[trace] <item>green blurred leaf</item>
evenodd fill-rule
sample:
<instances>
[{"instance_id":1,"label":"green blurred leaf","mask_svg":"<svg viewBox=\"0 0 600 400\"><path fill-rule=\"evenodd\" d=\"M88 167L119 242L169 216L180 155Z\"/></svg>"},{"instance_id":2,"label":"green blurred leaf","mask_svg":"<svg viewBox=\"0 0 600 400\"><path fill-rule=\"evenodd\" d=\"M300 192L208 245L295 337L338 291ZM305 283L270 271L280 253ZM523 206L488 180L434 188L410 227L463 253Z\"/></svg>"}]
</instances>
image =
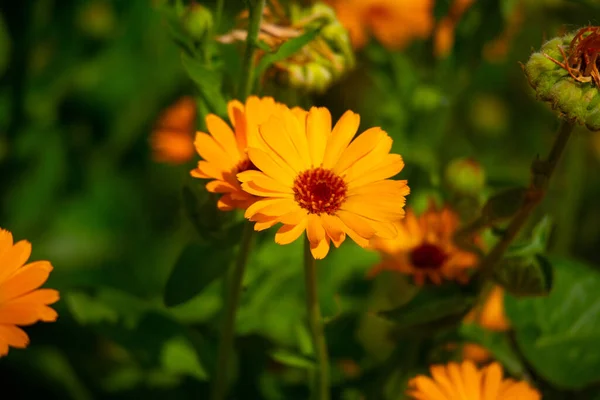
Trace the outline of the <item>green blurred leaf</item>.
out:
<instances>
[{"instance_id":1,"label":"green blurred leaf","mask_svg":"<svg viewBox=\"0 0 600 400\"><path fill-rule=\"evenodd\" d=\"M462 293L453 287L449 286L444 288L439 287L433 288L424 288L410 301L406 304L392 310L379 312L378 315L390 321L395 323L403 330L413 329L425 325L429 328L435 328L438 323L442 326L460 321L468 312L474 304L475 298L472 294L466 293Z\"/></svg>"},{"instance_id":2,"label":"green blurred leaf","mask_svg":"<svg viewBox=\"0 0 600 400\"><path fill-rule=\"evenodd\" d=\"M274 63L287 59L298 52L306 45L315 39L319 35L321 28L308 31L297 37L289 40L282 44L275 52L266 54L261 59L256 69L256 76L260 77L264 71Z\"/></svg>"},{"instance_id":3,"label":"green blurred leaf","mask_svg":"<svg viewBox=\"0 0 600 400\"><path fill-rule=\"evenodd\" d=\"M507 317L511 320L516 332L516 340L522 353L541 376L560 388L569 389L578 389L600 380L600 352L596 351L600 329L600 274L582 263L566 259L551 259L555 269L555 285L548 297L525 299L518 299L508 295L505 301Z\"/></svg>"},{"instance_id":4,"label":"green blurred leaf","mask_svg":"<svg viewBox=\"0 0 600 400\"><path fill-rule=\"evenodd\" d=\"M524 242L513 245L507 251L506 255L512 257L523 257L532 256L536 254L543 253L546 251L553 225L552 220L549 216L545 216L534 228L532 231L531 238L529 241Z\"/></svg>"},{"instance_id":5,"label":"green blurred leaf","mask_svg":"<svg viewBox=\"0 0 600 400\"><path fill-rule=\"evenodd\" d=\"M105 322L112 323L116 323L119 317L118 313L114 309L107 305L97 301L95 298L83 292L75 292L66 293L65 301L75 319L82 325L97 324Z\"/></svg>"},{"instance_id":6,"label":"green blurred leaf","mask_svg":"<svg viewBox=\"0 0 600 400\"><path fill-rule=\"evenodd\" d=\"M182 62L185 69L190 77L197 85L205 100L213 112L221 116L226 115L227 109L226 101L221 91L222 75L220 71L213 69L207 67L197 60L184 53L182 55Z\"/></svg>"},{"instance_id":7,"label":"green blurred leaf","mask_svg":"<svg viewBox=\"0 0 600 400\"><path fill-rule=\"evenodd\" d=\"M167 282L163 299L166 306L172 307L188 301L196 296L203 291L206 287L226 273L235 254L233 250L233 246L217 246L208 242L203 244L193 243L186 246L179 257L171 273Z\"/></svg>"},{"instance_id":8,"label":"green blurred leaf","mask_svg":"<svg viewBox=\"0 0 600 400\"><path fill-rule=\"evenodd\" d=\"M316 368L316 364L315 360L306 356L298 354L288 350L282 349L278 349L271 352L270 355L273 359L285 365L298 368L311 370Z\"/></svg>"},{"instance_id":9,"label":"green blurred leaf","mask_svg":"<svg viewBox=\"0 0 600 400\"><path fill-rule=\"evenodd\" d=\"M508 257L503 259L499 264L494 271L494 280L503 287L510 293L516 296L543 296L549 293L553 284L553 270L551 264L544 256L538 254L533 256L519 257Z\"/></svg>"},{"instance_id":10,"label":"green blurred leaf","mask_svg":"<svg viewBox=\"0 0 600 400\"><path fill-rule=\"evenodd\" d=\"M482 216L489 221L499 221L510 218L519 210L525 198L528 188L518 187L517 188L507 189L495 194L488 199L482 210Z\"/></svg>"},{"instance_id":11,"label":"green blurred leaf","mask_svg":"<svg viewBox=\"0 0 600 400\"><path fill-rule=\"evenodd\" d=\"M173 337L164 344L161 355L162 364L167 371L180 375L188 375L196 378L200 380L207 380L208 376L206 370L201 364L197 354L194 348L190 343L189 340L183 337Z\"/></svg>"},{"instance_id":12,"label":"green blurred leaf","mask_svg":"<svg viewBox=\"0 0 600 400\"><path fill-rule=\"evenodd\" d=\"M480 326L475 324L470 323L468 324L462 324L460 328L460 334L468 341L473 342L482 346L492 353L495 359L502 363L510 374L516 376L522 376L524 372L524 368L518 356L512 348L506 333L489 331L484 329Z\"/></svg>"}]
</instances>

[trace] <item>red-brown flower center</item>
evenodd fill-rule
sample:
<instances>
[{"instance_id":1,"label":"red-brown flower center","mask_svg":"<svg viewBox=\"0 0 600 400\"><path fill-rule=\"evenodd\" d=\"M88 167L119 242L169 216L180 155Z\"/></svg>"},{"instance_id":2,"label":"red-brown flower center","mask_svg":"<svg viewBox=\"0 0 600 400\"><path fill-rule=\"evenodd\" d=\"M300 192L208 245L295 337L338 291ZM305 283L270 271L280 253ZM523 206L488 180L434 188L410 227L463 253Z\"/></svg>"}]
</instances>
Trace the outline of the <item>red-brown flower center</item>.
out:
<instances>
[{"instance_id":1,"label":"red-brown flower center","mask_svg":"<svg viewBox=\"0 0 600 400\"><path fill-rule=\"evenodd\" d=\"M410 255L410 259L413 266L418 269L429 269L436 270L441 268L449 256L437 245L427 243L423 243L411 251Z\"/></svg>"},{"instance_id":2,"label":"red-brown flower center","mask_svg":"<svg viewBox=\"0 0 600 400\"><path fill-rule=\"evenodd\" d=\"M338 211L345 200L347 191L347 185L343 179L330 170L318 167L314 169L304 171L296 177L293 188L295 201L303 208L312 214L333 214Z\"/></svg>"}]
</instances>

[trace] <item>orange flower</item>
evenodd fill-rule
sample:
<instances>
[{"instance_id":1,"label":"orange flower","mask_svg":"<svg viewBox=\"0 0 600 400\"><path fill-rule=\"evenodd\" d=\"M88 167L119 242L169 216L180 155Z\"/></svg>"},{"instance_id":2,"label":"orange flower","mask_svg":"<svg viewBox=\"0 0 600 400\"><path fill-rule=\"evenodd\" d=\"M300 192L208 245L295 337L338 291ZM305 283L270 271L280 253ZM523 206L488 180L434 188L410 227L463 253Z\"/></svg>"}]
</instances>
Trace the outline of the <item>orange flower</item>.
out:
<instances>
[{"instance_id":1,"label":"orange flower","mask_svg":"<svg viewBox=\"0 0 600 400\"><path fill-rule=\"evenodd\" d=\"M369 32L373 34L382 44L388 48L397 50L405 47L412 41L416 39L424 39L430 36L434 23L433 10L434 0L328 0L335 9L339 20L349 32L352 43L355 48L362 48L368 41Z\"/></svg>"},{"instance_id":2,"label":"orange flower","mask_svg":"<svg viewBox=\"0 0 600 400\"><path fill-rule=\"evenodd\" d=\"M280 244L288 244L297 239L306 230L312 254L317 259L325 257L329 250L331 240L337 248L348 235L361 246L367 247L370 239L376 236L394 237L397 233L394 223L404 216L405 197L410 192L406 182L386 179L399 173L404 165L401 155L389 154L393 140L380 128L370 128L352 140L359 126L360 116L348 110L332 128L331 115L327 109L314 107L308 112L298 109L290 110L282 105L273 117L260 127L260 138L265 142L262 148L250 146L248 152L251 161L261 171L248 171L238 174L244 190L261 198L246 210L245 217L256 222L255 229L262 230L279 223L283 224L276 234L275 241Z\"/></svg>"},{"instance_id":3,"label":"orange flower","mask_svg":"<svg viewBox=\"0 0 600 400\"><path fill-rule=\"evenodd\" d=\"M473 4L475 0L455 0L452 5L447 16L440 20L436 28L434 36L434 55L439 58L444 58L448 56L454 45L455 35L455 29L463 13Z\"/></svg>"},{"instance_id":4,"label":"orange flower","mask_svg":"<svg viewBox=\"0 0 600 400\"><path fill-rule=\"evenodd\" d=\"M6 230L0 229L0 358L8 353L9 347L24 348L29 344L29 337L19 326L31 325L39 321L50 322L57 320L57 312L48 306L59 300L59 292L52 289L38 289L47 279L53 267L48 261L39 261L26 264L31 252L31 244L26 241L20 241L14 244L12 234Z\"/></svg>"},{"instance_id":5,"label":"orange flower","mask_svg":"<svg viewBox=\"0 0 600 400\"><path fill-rule=\"evenodd\" d=\"M441 284L443 279L456 280L464 284L468 279L467 270L476 266L477 258L474 254L462 250L455 246L452 238L459 224L459 217L447 207L437 210L433 202L427 211L417 218L412 210L408 210L405 219L398 224L398 236L393 240L379 239L373 240L371 246L382 254L383 260L369 272L368 276L372 277L384 270L390 270L413 276L417 285L422 285L427 279L437 285Z\"/></svg>"},{"instance_id":6,"label":"orange flower","mask_svg":"<svg viewBox=\"0 0 600 400\"><path fill-rule=\"evenodd\" d=\"M455 400L459 399L478 400L506 400L510 399L527 400L541 400L541 394L524 381L516 381L512 379L503 379L503 371L501 365L495 362L479 370L472 361L465 361L460 364L452 363L445 365L434 365L430 367L431 377L420 375L413 378L409 381L409 387L407 393L411 400Z\"/></svg>"},{"instance_id":7,"label":"orange flower","mask_svg":"<svg viewBox=\"0 0 600 400\"><path fill-rule=\"evenodd\" d=\"M248 146L262 148L262 143L259 142L258 125L265 122L273 113L277 104L271 97L259 98L251 95L247 100L245 105L236 100L228 102L228 116L234 130L218 116L210 114L205 118L209 133L197 132L194 144L198 153L204 160L198 162L198 167L190 172L192 177L212 180L206 184L206 189L210 192L223 194L216 204L220 210L227 211L237 208L245 209L255 201L255 197L242 189L236 175L240 172L257 169L245 153Z\"/></svg>"},{"instance_id":8,"label":"orange flower","mask_svg":"<svg viewBox=\"0 0 600 400\"><path fill-rule=\"evenodd\" d=\"M196 108L194 100L190 97L183 97L174 104L165 110L158 120L151 137L151 143L153 150L153 159L158 162L177 164L185 163L191 159L194 152L192 136L195 129Z\"/></svg>"}]
</instances>

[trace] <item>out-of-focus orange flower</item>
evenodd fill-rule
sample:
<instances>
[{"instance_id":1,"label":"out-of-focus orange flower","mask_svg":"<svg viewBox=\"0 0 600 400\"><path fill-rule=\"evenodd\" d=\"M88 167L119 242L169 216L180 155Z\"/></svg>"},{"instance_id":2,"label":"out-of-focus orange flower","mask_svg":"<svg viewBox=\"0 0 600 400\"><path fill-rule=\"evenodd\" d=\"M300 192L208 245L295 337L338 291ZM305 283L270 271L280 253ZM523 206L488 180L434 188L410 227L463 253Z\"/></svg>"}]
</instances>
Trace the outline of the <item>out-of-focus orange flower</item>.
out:
<instances>
[{"instance_id":1,"label":"out-of-focus orange flower","mask_svg":"<svg viewBox=\"0 0 600 400\"><path fill-rule=\"evenodd\" d=\"M459 225L459 219L457 214L447 207L438 210L435 204L431 203L428 209L420 217L416 216L412 210L408 210L405 219L397 224L398 236L394 239L376 239L371 242L371 247L379 251L382 256L382 261L369 272L367 276L372 277L385 270L396 271L403 274L412 275L416 284L421 285L428 281L438 285L444 280L456 280L462 283L466 283L468 279L468 270L476 266L477 258L474 254L465 251L454 245L453 236Z\"/></svg>"},{"instance_id":2,"label":"out-of-focus orange flower","mask_svg":"<svg viewBox=\"0 0 600 400\"><path fill-rule=\"evenodd\" d=\"M515 7L509 18L508 23L500 36L485 45L483 51L484 58L490 62L499 62L504 60L508 53L511 43L521 28L524 18L524 13L522 4Z\"/></svg>"},{"instance_id":3,"label":"out-of-focus orange flower","mask_svg":"<svg viewBox=\"0 0 600 400\"><path fill-rule=\"evenodd\" d=\"M259 98L251 95L244 104L236 100L228 102L228 116L233 129L219 117L211 113L205 118L209 134L202 132L197 132L194 143L196 150L203 160L199 161L197 167L190 172L192 177L212 180L206 184L207 191L222 194L217 203L218 208L223 211L227 211L235 209L245 209L256 200L255 196L245 191L241 187L236 174L249 170L257 170L247 155L247 148L252 147L260 149L264 149L266 145L259 136L258 127L266 121L275 111L277 105L283 106L270 97Z\"/></svg>"},{"instance_id":4,"label":"out-of-focus orange flower","mask_svg":"<svg viewBox=\"0 0 600 400\"><path fill-rule=\"evenodd\" d=\"M439 58L444 58L449 55L454 45L455 37L455 28L464 13L476 0L455 0L450 8L448 15L441 19L436 26L434 37L434 55Z\"/></svg>"},{"instance_id":5,"label":"out-of-focus orange flower","mask_svg":"<svg viewBox=\"0 0 600 400\"><path fill-rule=\"evenodd\" d=\"M39 261L26 264L31 252L31 244L24 240L13 244L13 237L11 233L0 228L0 358L8 353L9 347L20 348L25 348L29 343L28 335L18 327L31 325L39 321L52 322L58 318L56 311L47 306L59 301L59 292L53 289L38 289L46 282L53 267L48 261Z\"/></svg>"},{"instance_id":6,"label":"out-of-focus orange flower","mask_svg":"<svg viewBox=\"0 0 600 400\"><path fill-rule=\"evenodd\" d=\"M394 223L404 217L405 198L409 193L407 181L387 179L397 174L403 169L404 163L400 155L390 154L392 140L387 133L379 128L372 128L354 137L359 126L360 116L348 110L333 127L330 112L325 108L312 107L309 111L280 107L271 119L260 127L260 136L266 145L262 149L249 145L248 153L251 161L261 171L248 171L238 174L244 190L261 198L246 210L245 217L256 222L255 229L260 230L282 223L275 236L275 241L280 244L290 244L306 232L313 258L322 259L328 254L331 241L338 248L348 235L359 245L366 247L373 236L394 237L397 233Z\"/></svg>"},{"instance_id":7,"label":"out-of-focus orange flower","mask_svg":"<svg viewBox=\"0 0 600 400\"><path fill-rule=\"evenodd\" d=\"M368 42L370 34L376 37L385 47L395 50L402 49L415 39L424 39L430 36L434 23L433 10L434 0L327 0L335 9L339 19L349 32L353 46L358 49L362 47Z\"/></svg>"},{"instance_id":8,"label":"out-of-focus orange flower","mask_svg":"<svg viewBox=\"0 0 600 400\"><path fill-rule=\"evenodd\" d=\"M468 322L475 323L486 329L491 331L502 332L509 329L510 325L505 313L504 304L504 289L499 286L495 286L480 309L474 309L465 317L464 322ZM467 343L463 347L463 358L480 363L491 359L491 354L484 348L476 344Z\"/></svg>"},{"instance_id":9,"label":"out-of-focus orange flower","mask_svg":"<svg viewBox=\"0 0 600 400\"><path fill-rule=\"evenodd\" d=\"M181 164L187 162L192 158L194 150L193 141L193 134L195 129L196 107L194 100L190 97L185 97L181 98L174 104L167 108L158 119L151 137L151 143L153 151L153 158L155 161L173 164Z\"/></svg>"},{"instance_id":10,"label":"out-of-focus orange flower","mask_svg":"<svg viewBox=\"0 0 600 400\"><path fill-rule=\"evenodd\" d=\"M499 363L495 362L479 370L472 361L465 361L459 364L452 362L446 365L434 365L430 367L431 377L419 375L410 380L407 392L410 399L419 400L456 400L460 399L477 400L541 400L541 394L524 381L517 381L507 378L503 378L503 369Z\"/></svg>"}]
</instances>

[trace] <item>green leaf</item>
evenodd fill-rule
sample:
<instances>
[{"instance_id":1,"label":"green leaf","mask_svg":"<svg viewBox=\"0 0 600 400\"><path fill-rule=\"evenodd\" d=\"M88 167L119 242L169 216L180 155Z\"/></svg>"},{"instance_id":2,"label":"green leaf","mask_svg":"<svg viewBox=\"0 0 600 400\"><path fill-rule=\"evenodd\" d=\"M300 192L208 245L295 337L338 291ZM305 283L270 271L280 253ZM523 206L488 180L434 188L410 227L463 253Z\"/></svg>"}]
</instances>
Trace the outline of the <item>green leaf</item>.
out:
<instances>
[{"instance_id":1,"label":"green leaf","mask_svg":"<svg viewBox=\"0 0 600 400\"><path fill-rule=\"evenodd\" d=\"M539 253L543 253L546 251L553 225L552 220L549 216L546 216L533 228L530 241L517 244L510 247L506 254L511 257L521 257L532 256Z\"/></svg>"},{"instance_id":2,"label":"green leaf","mask_svg":"<svg viewBox=\"0 0 600 400\"><path fill-rule=\"evenodd\" d=\"M315 360L306 356L301 355L288 350L282 349L278 349L271 352L270 354L273 359L283 364L288 366L293 367L304 369L308 369L312 370L316 368L316 364Z\"/></svg>"},{"instance_id":3,"label":"green leaf","mask_svg":"<svg viewBox=\"0 0 600 400\"><path fill-rule=\"evenodd\" d=\"M319 34L321 29L310 30L295 38L289 40L284 43L273 53L269 53L262 57L256 69L256 76L260 76L266 69L274 63L284 60L290 57L301 50L306 45L315 39Z\"/></svg>"},{"instance_id":4,"label":"green leaf","mask_svg":"<svg viewBox=\"0 0 600 400\"><path fill-rule=\"evenodd\" d=\"M482 216L489 221L501 221L512 217L519 209L524 201L528 189L521 187L514 188L505 190L498 193L489 198L482 210Z\"/></svg>"},{"instance_id":5,"label":"green leaf","mask_svg":"<svg viewBox=\"0 0 600 400\"><path fill-rule=\"evenodd\" d=\"M197 85L204 99L215 114L222 116L226 115L227 109L226 101L221 92L222 73L218 71L207 67L197 60L184 53L182 55L182 62L185 69L189 76Z\"/></svg>"},{"instance_id":6,"label":"green leaf","mask_svg":"<svg viewBox=\"0 0 600 400\"><path fill-rule=\"evenodd\" d=\"M462 293L453 286L444 288L427 288L422 290L408 303L392 310L379 312L378 315L395 323L403 330L416 329L416 327L421 327L426 326L434 329L438 326L442 327L447 325L456 323L462 319L472 307L476 297L469 293Z\"/></svg>"},{"instance_id":7,"label":"green leaf","mask_svg":"<svg viewBox=\"0 0 600 400\"><path fill-rule=\"evenodd\" d=\"M537 254L533 256L523 257L512 257L504 258L497 267L494 272L494 280L503 287L510 293L516 296L545 296L550 292L553 282L553 270L549 261L543 255Z\"/></svg>"},{"instance_id":8,"label":"green leaf","mask_svg":"<svg viewBox=\"0 0 600 400\"><path fill-rule=\"evenodd\" d=\"M555 285L548 297L525 299L518 299L508 295L505 300L506 312L516 331L516 340L520 350L529 362L541 376L559 388L570 389L579 389L600 380L600 352L596 351L600 334L600 273L581 263L566 259L551 259L555 272Z\"/></svg>"},{"instance_id":9,"label":"green leaf","mask_svg":"<svg viewBox=\"0 0 600 400\"><path fill-rule=\"evenodd\" d=\"M500 332L487 331L480 326L475 324L470 323L468 324L463 324L460 329L460 334L468 341L473 342L482 346L492 353L495 359L502 363L511 374L515 376L522 376L524 372L524 368L518 356L512 347L506 333Z\"/></svg>"},{"instance_id":10,"label":"green leaf","mask_svg":"<svg viewBox=\"0 0 600 400\"><path fill-rule=\"evenodd\" d=\"M168 279L164 294L164 302L166 306L171 307L181 304L190 300L199 294L208 286L226 273L235 254L233 250L233 246L224 245L218 246L212 243L192 243L185 247L179 257Z\"/></svg>"},{"instance_id":11,"label":"green leaf","mask_svg":"<svg viewBox=\"0 0 600 400\"><path fill-rule=\"evenodd\" d=\"M83 292L71 292L67 294L65 299L66 303L74 317L81 325L96 324L105 322L112 323L117 322L119 315L113 308L103 303L97 301L91 296Z\"/></svg>"},{"instance_id":12,"label":"green leaf","mask_svg":"<svg viewBox=\"0 0 600 400\"><path fill-rule=\"evenodd\" d=\"M172 338L164 344L161 355L162 365L168 371L180 375L188 375L196 378L200 380L207 380L208 378L207 372L201 364L196 351L187 338L181 336Z\"/></svg>"}]
</instances>

